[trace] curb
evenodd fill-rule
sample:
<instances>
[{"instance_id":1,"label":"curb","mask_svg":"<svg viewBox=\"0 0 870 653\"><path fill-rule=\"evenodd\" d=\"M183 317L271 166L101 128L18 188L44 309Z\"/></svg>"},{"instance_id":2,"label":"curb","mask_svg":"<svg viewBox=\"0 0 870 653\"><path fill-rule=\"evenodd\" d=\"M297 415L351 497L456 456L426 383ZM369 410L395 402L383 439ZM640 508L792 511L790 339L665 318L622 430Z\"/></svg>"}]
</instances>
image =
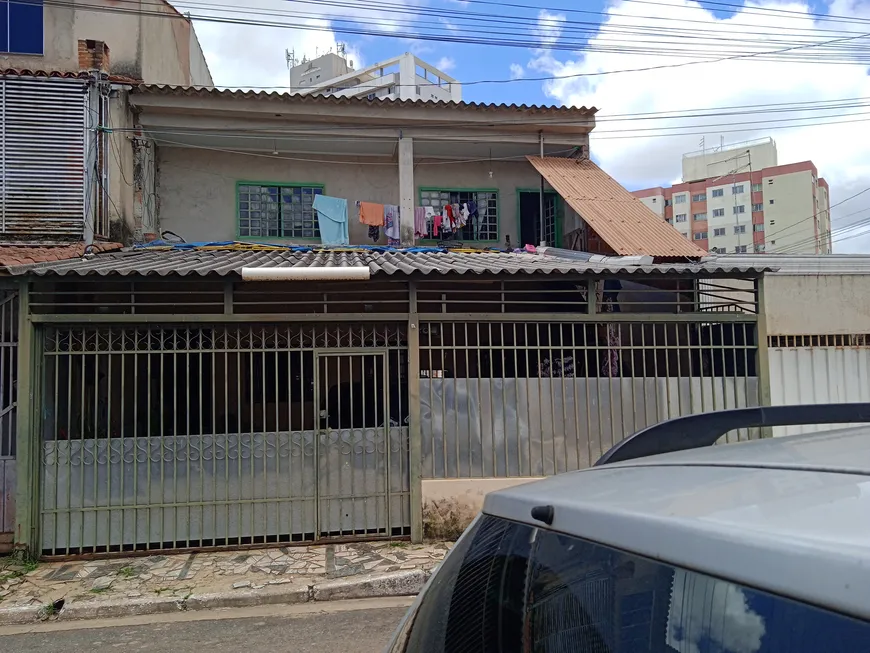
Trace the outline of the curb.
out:
<instances>
[{"instance_id":1,"label":"curb","mask_svg":"<svg viewBox=\"0 0 870 653\"><path fill-rule=\"evenodd\" d=\"M346 579L332 580L304 587L297 586L290 588L279 585L266 587L257 590L248 588L234 589L221 592L200 594L194 593L184 598L166 597L147 597L127 599L120 603L116 600L103 600L67 601L57 615L46 617L43 606L35 605L0 608L0 626L24 625L40 621L53 620L78 620L115 618L223 608L234 608L281 604L289 605L311 602L320 602L350 599L410 596L418 594L430 576L430 572L419 570L410 570L379 574L355 576Z\"/></svg>"}]
</instances>

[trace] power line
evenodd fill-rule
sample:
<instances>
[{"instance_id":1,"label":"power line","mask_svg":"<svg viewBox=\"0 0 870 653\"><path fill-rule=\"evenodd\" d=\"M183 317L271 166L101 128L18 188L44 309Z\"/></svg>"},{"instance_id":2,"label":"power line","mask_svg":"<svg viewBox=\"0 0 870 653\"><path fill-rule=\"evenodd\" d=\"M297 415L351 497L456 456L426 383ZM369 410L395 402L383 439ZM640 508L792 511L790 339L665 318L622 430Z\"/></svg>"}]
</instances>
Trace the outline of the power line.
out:
<instances>
[{"instance_id":1,"label":"power line","mask_svg":"<svg viewBox=\"0 0 870 653\"><path fill-rule=\"evenodd\" d=\"M351 34L381 36L451 43L487 44L502 47L538 48L542 44L538 41L517 42L495 39L481 39L479 35L469 36L446 36L442 33L436 35L414 33L408 34L381 29L377 30L319 25L293 25L272 21L259 21L191 14L189 19L228 24L266 26L307 31L330 31ZM710 59L710 54L702 54L706 59L620 70L579 73L560 77L564 79L591 77L612 74L647 71L726 61L770 56L803 50L816 49L835 44L855 41L870 36L869 33L827 40L816 43L794 45L784 48L754 52L733 54ZM114 7L80 4L55 0L44 0L48 5L74 7L87 10L152 16L187 20L185 16L158 12L151 12ZM558 49L577 49L578 44L559 44ZM525 81L542 81L535 78L525 78ZM490 81L486 83L505 83Z\"/></svg>"}]
</instances>

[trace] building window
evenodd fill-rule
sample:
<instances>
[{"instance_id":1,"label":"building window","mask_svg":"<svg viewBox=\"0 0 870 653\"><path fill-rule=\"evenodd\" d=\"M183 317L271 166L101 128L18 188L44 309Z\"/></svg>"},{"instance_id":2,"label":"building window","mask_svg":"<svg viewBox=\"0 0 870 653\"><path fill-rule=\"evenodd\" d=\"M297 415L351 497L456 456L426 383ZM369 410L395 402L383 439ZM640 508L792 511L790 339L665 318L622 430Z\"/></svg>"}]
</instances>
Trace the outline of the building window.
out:
<instances>
[{"instance_id":1,"label":"building window","mask_svg":"<svg viewBox=\"0 0 870 653\"><path fill-rule=\"evenodd\" d=\"M771 225L775 225L775 220L770 220L769 222Z\"/></svg>"},{"instance_id":2,"label":"building window","mask_svg":"<svg viewBox=\"0 0 870 653\"><path fill-rule=\"evenodd\" d=\"M455 240L467 242L499 241L498 222L498 193L494 191L481 191L470 189L447 189L421 188L420 193L420 199L422 207L432 207L436 213L440 213L445 205L475 203L477 211L477 217L470 217L465 227L455 233ZM435 239L441 236L433 234L434 226L430 221L427 225L427 232L426 239Z\"/></svg>"},{"instance_id":3,"label":"building window","mask_svg":"<svg viewBox=\"0 0 870 653\"><path fill-rule=\"evenodd\" d=\"M323 192L323 186L241 184L238 188L238 216L239 236L246 237L308 238L320 238L320 233L316 213L312 207L314 198Z\"/></svg>"},{"instance_id":4,"label":"building window","mask_svg":"<svg viewBox=\"0 0 870 653\"><path fill-rule=\"evenodd\" d=\"M756 212L763 211L763 203L753 203L752 208L753 212Z\"/></svg>"},{"instance_id":5,"label":"building window","mask_svg":"<svg viewBox=\"0 0 870 653\"><path fill-rule=\"evenodd\" d=\"M742 185L736 185L732 186L732 194L736 195L737 194L742 194L744 191L744 185L740 184Z\"/></svg>"},{"instance_id":6,"label":"building window","mask_svg":"<svg viewBox=\"0 0 870 653\"><path fill-rule=\"evenodd\" d=\"M720 189L713 189L712 192L712 197L716 198L717 197L723 197L724 193L724 189L718 188Z\"/></svg>"},{"instance_id":7,"label":"building window","mask_svg":"<svg viewBox=\"0 0 870 653\"><path fill-rule=\"evenodd\" d=\"M693 214L693 220L696 221L706 221L707 219L707 214L705 213L697 213Z\"/></svg>"},{"instance_id":8,"label":"building window","mask_svg":"<svg viewBox=\"0 0 870 653\"><path fill-rule=\"evenodd\" d=\"M676 222L686 222L687 220L687 214L682 213L684 214L676 214L675 218Z\"/></svg>"},{"instance_id":9,"label":"building window","mask_svg":"<svg viewBox=\"0 0 870 653\"><path fill-rule=\"evenodd\" d=\"M747 248L746 244L741 246L736 246L735 249L735 253L747 253Z\"/></svg>"},{"instance_id":10,"label":"building window","mask_svg":"<svg viewBox=\"0 0 870 653\"><path fill-rule=\"evenodd\" d=\"M673 198L674 204L681 204L686 202L686 195L684 194L678 194L680 195L675 195Z\"/></svg>"},{"instance_id":11,"label":"building window","mask_svg":"<svg viewBox=\"0 0 870 653\"><path fill-rule=\"evenodd\" d=\"M703 240L708 238L708 233L706 232L697 232L695 233L694 234L694 240Z\"/></svg>"},{"instance_id":12,"label":"building window","mask_svg":"<svg viewBox=\"0 0 870 653\"><path fill-rule=\"evenodd\" d=\"M673 225L673 219L671 218L667 218L665 219L667 223Z\"/></svg>"},{"instance_id":13,"label":"building window","mask_svg":"<svg viewBox=\"0 0 870 653\"><path fill-rule=\"evenodd\" d=\"M671 206L671 200L667 199L665 199L665 207Z\"/></svg>"},{"instance_id":14,"label":"building window","mask_svg":"<svg viewBox=\"0 0 870 653\"><path fill-rule=\"evenodd\" d=\"M696 194L692 196L692 201L695 202L701 202L706 201L707 198L706 193L699 193L701 194Z\"/></svg>"},{"instance_id":15,"label":"building window","mask_svg":"<svg viewBox=\"0 0 870 653\"><path fill-rule=\"evenodd\" d=\"M736 215L745 213L745 205L739 205L733 207L733 214Z\"/></svg>"},{"instance_id":16,"label":"building window","mask_svg":"<svg viewBox=\"0 0 870 653\"><path fill-rule=\"evenodd\" d=\"M652 200L652 204L653 203L655 204L657 200L655 199L657 198L652 198L651 202Z\"/></svg>"},{"instance_id":17,"label":"building window","mask_svg":"<svg viewBox=\"0 0 870 653\"><path fill-rule=\"evenodd\" d=\"M0 5L0 40L0 52L15 54L24 54L43 55L43 5L41 0L29 0L25 2L17 2L10 0L1 0Z\"/></svg>"},{"instance_id":18,"label":"building window","mask_svg":"<svg viewBox=\"0 0 870 653\"><path fill-rule=\"evenodd\" d=\"M724 248L718 248L714 247L710 249L710 252L716 254L725 254L727 250Z\"/></svg>"},{"instance_id":19,"label":"building window","mask_svg":"<svg viewBox=\"0 0 870 653\"><path fill-rule=\"evenodd\" d=\"M770 205L772 205L776 202L775 201L774 199L770 199L769 202Z\"/></svg>"},{"instance_id":20,"label":"building window","mask_svg":"<svg viewBox=\"0 0 870 653\"><path fill-rule=\"evenodd\" d=\"M715 228L713 232L714 237L724 236L726 231L725 228Z\"/></svg>"},{"instance_id":21,"label":"building window","mask_svg":"<svg viewBox=\"0 0 870 653\"><path fill-rule=\"evenodd\" d=\"M713 217L723 217L724 215L724 208L719 208L717 209L713 209L712 213Z\"/></svg>"},{"instance_id":22,"label":"building window","mask_svg":"<svg viewBox=\"0 0 870 653\"><path fill-rule=\"evenodd\" d=\"M735 225L734 228L734 234L742 234L746 233L746 225Z\"/></svg>"},{"instance_id":23,"label":"building window","mask_svg":"<svg viewBox=\"0 0 870 653\"><path fill-rule=\"evenodd\" d=\"M764 232L764 225L762 224L757 224L755 225L754 226L754 231L757 232Z\"/></svg>"},{"instance_id":24,"label":"building window","mask_svg":"<svg viewBox=\"0 0 870 653\"><path fill-rule=\"evenodd\" d=\"M763 244L757 244L753 247L756 253L760 253L765 251L765 245Z\"/></svg>"},{"instance_id":25,"label":"building window","mask_svg":"<svg viewBox=\"0 0 870 653\"><path fill-rule=\"evenodd\" d=\"M754 192L761 192L763 187L761 183L755 183L751 185L751 191Z\"/></svg>"}]
</instances>

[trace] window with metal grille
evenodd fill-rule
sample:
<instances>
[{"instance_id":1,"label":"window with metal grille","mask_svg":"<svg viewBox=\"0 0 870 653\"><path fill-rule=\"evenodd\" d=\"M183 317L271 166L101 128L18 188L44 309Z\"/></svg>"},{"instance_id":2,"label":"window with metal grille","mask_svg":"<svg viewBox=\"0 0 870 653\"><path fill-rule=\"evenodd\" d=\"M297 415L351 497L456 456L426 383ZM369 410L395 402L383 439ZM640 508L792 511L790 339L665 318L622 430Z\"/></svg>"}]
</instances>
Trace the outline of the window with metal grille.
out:
<instances>
[{"instance_id":1,"label":"window with metal grille","mask_svg":"<svg viewBox=\"0 0 870 653\"><path fill-rule=\"evenodd\" d=\"M41 0L12 1L2 0L0 4L0 51L15 54L32 54L39 55L43 54L43 5Z\"/></svg>"},{"instance_id":2,"label":"window with metal grille","mask_svg":"<svg viewBox=\"0 0 870 653\"><path fill-rule=\"evenodd\" d=\"M499 208L498 191L465 189L443 189L425 188L420 190L420 199L422 207L431 207L437 215L448 205L460 205L474 203L476 210L476 215L470 215L465 226L454 232L450 233L450 239L461 241L489 241L493 242L499 240L498 218ZM434 232L434 218L428 218L426 239L444 239L443 224L437 235Z\"/></svg>"},{"instance_id":3,"label":"window with metal grille","mask_svg":"<svg viewBox=\"0 0 870 653\"><path fill-rule=\"evenodd\" d=\"M243 237L314 238L320 238L320 233L316 212L313 208L313 201L316 196L323 193L323 186L307 185L272 185L240 184L238 188L238 215L239 235Z\"/></svg>"}]
</instances>

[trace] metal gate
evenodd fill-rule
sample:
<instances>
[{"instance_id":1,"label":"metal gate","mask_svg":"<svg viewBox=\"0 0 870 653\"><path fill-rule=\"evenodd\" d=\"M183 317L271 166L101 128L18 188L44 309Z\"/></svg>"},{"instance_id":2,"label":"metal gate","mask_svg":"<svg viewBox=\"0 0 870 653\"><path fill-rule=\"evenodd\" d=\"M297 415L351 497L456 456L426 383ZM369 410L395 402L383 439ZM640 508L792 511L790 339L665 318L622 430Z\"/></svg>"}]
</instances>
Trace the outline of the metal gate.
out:
<instances>
[{"instance_id":1,"label":"metal gate","mask_svg":"<svg viewBox=\"0 0 870 653\"><path fill-rule=\"evenodd\" d=\"M41 394L43 454L41 544L43 555L236 546L316 541L322 538L402 536L410 533L410 486L408 452L406 343L403 325L226 325L154 327L93 326L48 328L44 335Z\"/></svg>"},{"instance_id":2,"label":"metal gate","mask_svg":"<svg viewBox=\"0 0 870 653\"><path fill-rule=\"evenodd\" d=\"M15 522L16 466L17 364L18 342L18 290L4 290L0 296L0 552L8 551L12 548Z\"/></svg>"}]
</instances>

